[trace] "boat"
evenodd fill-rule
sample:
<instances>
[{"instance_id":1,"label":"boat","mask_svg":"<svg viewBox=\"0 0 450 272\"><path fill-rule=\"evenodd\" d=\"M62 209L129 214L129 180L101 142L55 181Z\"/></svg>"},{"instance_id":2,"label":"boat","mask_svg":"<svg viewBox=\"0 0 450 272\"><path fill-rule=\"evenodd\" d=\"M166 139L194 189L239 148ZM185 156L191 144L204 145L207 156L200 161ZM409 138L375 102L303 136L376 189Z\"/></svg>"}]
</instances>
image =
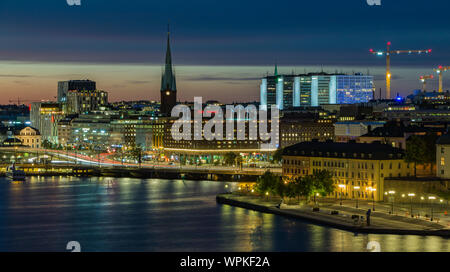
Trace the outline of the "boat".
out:
<instances>
[{"instance_id":1,"label":"boat","mask_svg":"<svg viewBox=\"0 0 450 272\"><path fill-rule=\"evenodd\" d=\"M26 174L25 173L23 170L20 170L16 168L15 164L14 164L6 168L6 176L13 181L25 181Z\"/></svg>"}]
</instances>

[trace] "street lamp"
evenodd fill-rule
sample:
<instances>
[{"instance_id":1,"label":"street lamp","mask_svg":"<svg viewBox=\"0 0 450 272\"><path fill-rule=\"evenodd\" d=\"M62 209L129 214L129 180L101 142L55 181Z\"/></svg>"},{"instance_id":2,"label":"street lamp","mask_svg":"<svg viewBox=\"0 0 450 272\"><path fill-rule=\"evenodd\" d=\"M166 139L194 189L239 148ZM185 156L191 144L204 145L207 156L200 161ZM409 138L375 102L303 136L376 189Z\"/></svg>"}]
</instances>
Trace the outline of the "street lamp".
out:
<instances>
[{"instance_id":1,"label":"street lamp","mask_svg":"<svg viewBox=\"0 0 450 272\"><path fill-rule=\"evenodd\" d=\"M391 191L387 192L389 193L391 200L391 213L393 216L394 212L394 199L395 191Z\"/></svg>"},{"instance_id":2,"label":"street lamp","mask_svg":"<svg viewBox=\"0 0 450 272\"><path fill-rule=\"evenodd\" d=\"M340 206L341 206L343 205L342 200L342 196L344 188L345 190L346 185L342 184L339 185L340 191Z\"/></svg>"},{"instance_id":3,"label":"street lamp","mask_svg":"<svg viewBox=\"0 0 450 272\"><path fill-rule=\"evenodd\" d=\"M356 208L358 208L358 203L359 195L359 191L360 187L358 186L354 186L354 190L358 191L356 192L358 193L354 195L356 195Z\"/></svg>"},{"instance_id":4,"label":"street lamp","mask_svg":"<svg viewBox=\"0 0 450 272\"><path fill-rule=\"evenodd\" d=\"M430 200L431 204L431 220L432 222L434 218L433 217L433 200L437 199L435 198L437 197L431 196L427 198Z\"/></svg>"},{"instance_id":5,"label":"street lamp","mask_svg":"<svg viewBox=\"0 0 450 272\"><path fill-rule=\"evenodd\" d=\"M377 189L375 188L370 187L369 190L371 191L372 195L373 207L373 211L375 211L375 204L374 195L374 191L375 193Z\"/></svg>"},{"instance_id":6,"label":"street lamp","mask_svg":"<svg viewBox=\"0 0 450 272\"><path fill-rule=\"evenodd\" d=\"M414 217L413 212L412 198L416 195L413 193L409 193L408 195L410 198L410 211L412 219Z\"/></svg>"}]
</instances>

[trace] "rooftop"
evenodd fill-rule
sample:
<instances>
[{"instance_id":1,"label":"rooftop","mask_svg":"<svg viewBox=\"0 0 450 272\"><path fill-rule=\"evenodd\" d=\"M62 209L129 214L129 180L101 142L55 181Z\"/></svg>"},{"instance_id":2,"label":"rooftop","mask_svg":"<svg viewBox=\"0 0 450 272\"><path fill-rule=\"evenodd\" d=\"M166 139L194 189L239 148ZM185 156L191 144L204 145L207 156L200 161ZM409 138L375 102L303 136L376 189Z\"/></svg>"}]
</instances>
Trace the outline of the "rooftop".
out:
<instances>
[{"instance_id":1,"label":"rooftop","mask_svg":"<svg viewBox=\"0 0 450 272\"><path fill-rule=\"evenodd\" d=\"M318 157L343 158L354 159L379 160L383 160L402 159L404 156L404 151L401 149L377 142L369 144L352 142L346 143L340 143L328 141L324 142L313 141L311 142L303 142L285 148L283 152L283 156L295 156Z\"/></svg>"},{"instance_id":2,"label":"rooftop","mask_svg":"<svg viewBox=\"0 0 450 272\"><path fill-rule=\"evenodd\" d=\"M444 134L446 135L442 135L437 141L437 144L444 145L450 145L450 135L448 134Z\"/></svg>"},{"instance_id":3,"label":"rooftop","mask_svg":"<svg viewBox=\"0 0 450 272\"><path fill-rule=\"evenodd\" d=\"M378 127L364 135L360 136L363 137L404 137L406 133L428 133L426 132L432 133L445 132L446 130L447 129L436 127L430 127L410 126L386 126L382 127Z\"/></svg>"}]
</instances>

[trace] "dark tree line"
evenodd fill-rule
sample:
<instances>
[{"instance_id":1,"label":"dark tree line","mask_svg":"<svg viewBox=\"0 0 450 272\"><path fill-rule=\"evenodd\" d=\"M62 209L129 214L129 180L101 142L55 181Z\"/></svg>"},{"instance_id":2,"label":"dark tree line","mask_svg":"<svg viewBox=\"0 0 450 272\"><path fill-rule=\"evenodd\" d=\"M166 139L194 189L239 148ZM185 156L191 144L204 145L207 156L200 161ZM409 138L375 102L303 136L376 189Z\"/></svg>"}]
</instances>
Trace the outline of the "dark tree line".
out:
<instances>
[{"instance_id":1,"label":"dark tree line","mask_svg":"<svg viewBox=\"0 0 450 272\"><path fill-rule=\"evenodd\" d=\"M317 194L321 196L326 196L332 193L335 189L331 173L325 170L306 176L293 178L294 179L287 180L270 172L265 172L262 176L258 178L255 189L259 194L264 195L268 194L281 197L283 200L285 197L292 198L297 198L304 197L309 200L313 195L314 199Z\"/></svg>"},{"instance_id":2,"label":"dark tree line","mask_svg":"<svg viewBox=\"0 0 450 272\"><path fill-rule=\"evenodd\" d=\"M439 137L435 134L427 134L425 135L413 135L408 138L406 144L406 148L405 161L409 163L414 163L414 175L417 176L417 165L430 165L430 172L433 172L433 167L436 161L436 142Z\"/></svg>"}]
</instances>

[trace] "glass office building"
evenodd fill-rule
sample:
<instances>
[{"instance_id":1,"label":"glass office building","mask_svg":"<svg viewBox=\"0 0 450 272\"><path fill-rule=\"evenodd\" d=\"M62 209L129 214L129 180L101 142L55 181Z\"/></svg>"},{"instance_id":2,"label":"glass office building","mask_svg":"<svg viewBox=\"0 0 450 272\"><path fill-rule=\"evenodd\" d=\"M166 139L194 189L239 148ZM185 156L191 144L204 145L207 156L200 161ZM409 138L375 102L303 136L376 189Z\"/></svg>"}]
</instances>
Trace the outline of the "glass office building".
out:
<instances>
[{"instance_id":1,"label":"glass office building","mask_svg":"<svg viewBox=\"0 0 450 272\"><path fill-rule=\"evenodd\" d=\"M350 104L367 102L373 99L373 76L365 76L361 74L348 75L342 74L311 73L300 75L280 75L268 76L262 79L260 89L260 99L261 105L270 107L272 105L276 104L281 110L293 107L308 106L318 106L324 104Z\"/></svg>"}]
</instances>

